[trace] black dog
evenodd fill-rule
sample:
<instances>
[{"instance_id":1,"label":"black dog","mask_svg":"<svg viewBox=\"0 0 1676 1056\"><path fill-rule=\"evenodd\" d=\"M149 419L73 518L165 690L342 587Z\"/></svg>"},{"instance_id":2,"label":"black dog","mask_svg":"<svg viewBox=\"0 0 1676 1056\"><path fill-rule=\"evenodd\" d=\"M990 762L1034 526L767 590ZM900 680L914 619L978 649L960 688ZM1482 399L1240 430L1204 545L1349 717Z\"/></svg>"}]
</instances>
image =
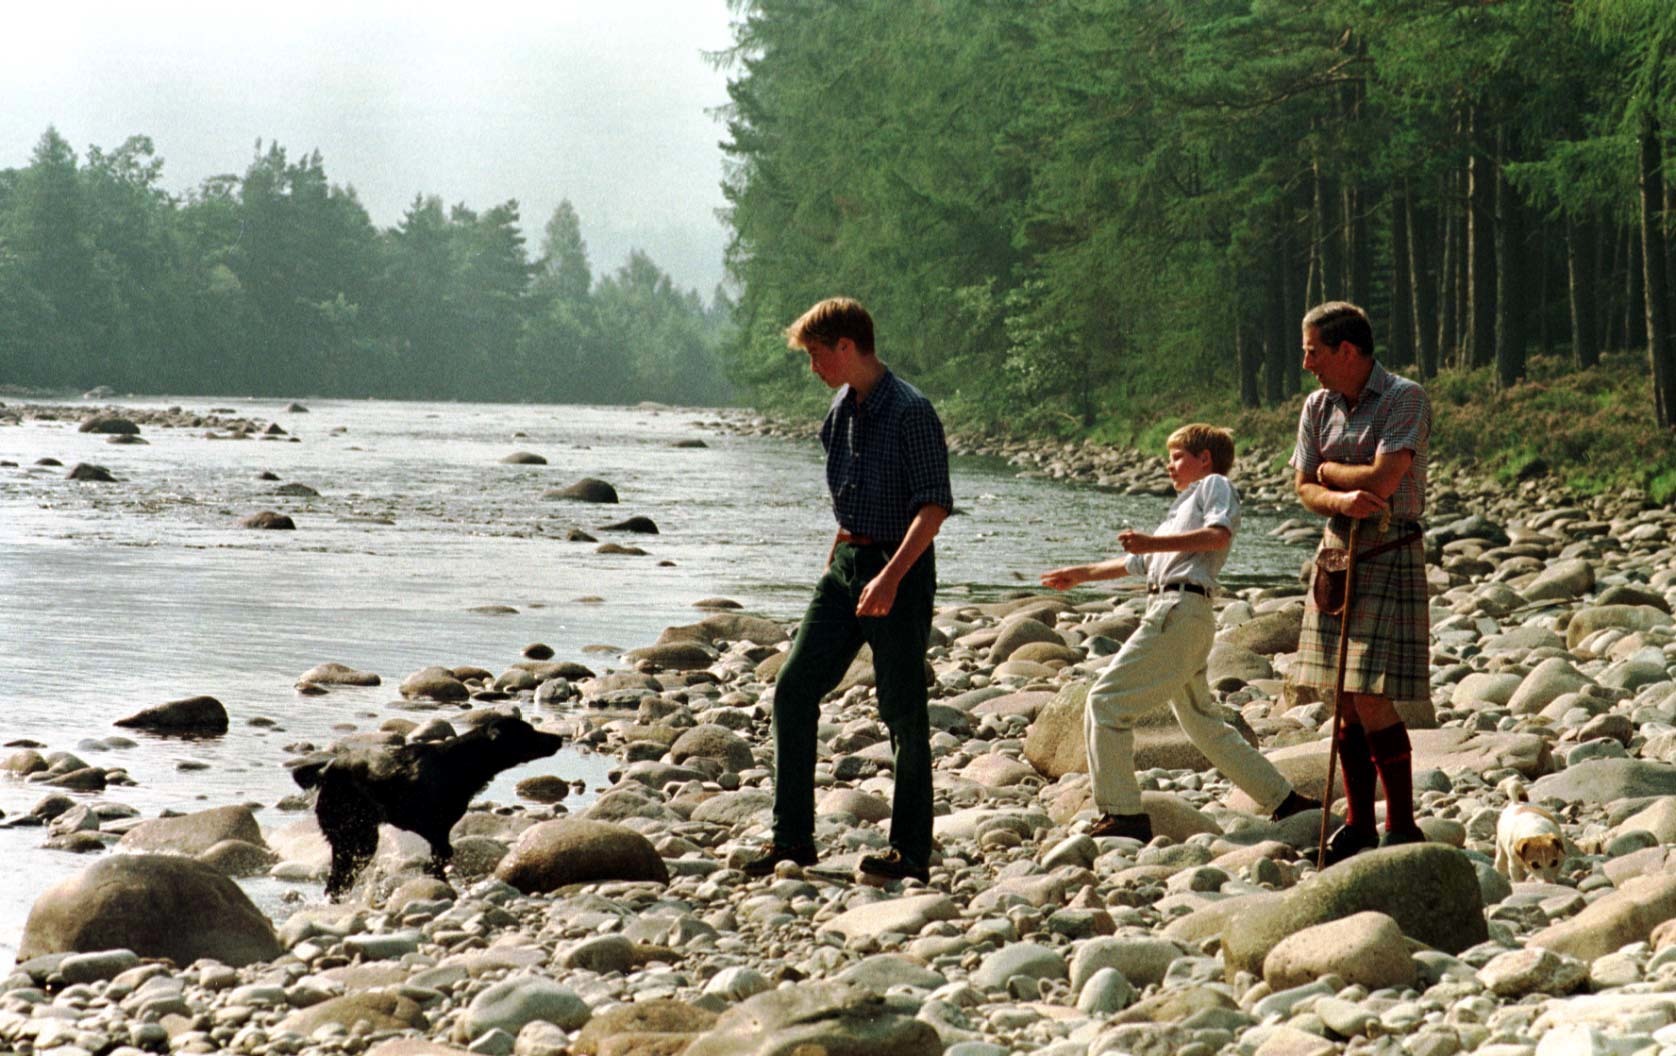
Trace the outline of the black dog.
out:
<instances>
[{"instance_id":1,"label":"black dog","mask_svg":"<svg viewBox=\"0 0 1676 1056\"><path fill-rule=\"evenodd\" d=\"M315 810L320 828L332 848L332 864L325 891L334 902L353 886L357 874L374 857L379 823L383 822L417 833L429 843L432 853L430 872L441 880L453 853L449 834L470 803L498 772L555 753L564 742L563 736L539 731L521 718L496 713L462 735L435 742L413 742L389 748L357 750L307 758L292 767L293 779L304 789L319 787Z\"/></svg>"}]
</instances>

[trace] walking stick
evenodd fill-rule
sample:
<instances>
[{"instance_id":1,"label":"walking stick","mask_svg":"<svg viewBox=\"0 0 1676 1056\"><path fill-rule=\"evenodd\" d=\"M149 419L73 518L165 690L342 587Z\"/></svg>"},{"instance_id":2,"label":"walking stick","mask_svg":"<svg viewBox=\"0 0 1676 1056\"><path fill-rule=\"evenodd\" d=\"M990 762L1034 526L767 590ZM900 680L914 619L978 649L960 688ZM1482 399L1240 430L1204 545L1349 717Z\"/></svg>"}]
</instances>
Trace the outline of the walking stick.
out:
<instances>
[{"instance_id":1,"label":"walking stick","mask_svg":"<svg viewBox=\"0 0 1676 1056\"><path fill-rule=\"evenodd\" d=\"M1351 618L1355 594L1355 579L1359 532L1362 522L1356 519L1351 525L1347 547L1345 598L1340 617L1340 629L1337 653L1335 689L1332 702L1332 731L1330 737L1329 762L1323 799L1316 864L1318 869L1324 869L1339 741L1343 719L1341 700L1344 691Z\"/></svg>"}]
</instances>

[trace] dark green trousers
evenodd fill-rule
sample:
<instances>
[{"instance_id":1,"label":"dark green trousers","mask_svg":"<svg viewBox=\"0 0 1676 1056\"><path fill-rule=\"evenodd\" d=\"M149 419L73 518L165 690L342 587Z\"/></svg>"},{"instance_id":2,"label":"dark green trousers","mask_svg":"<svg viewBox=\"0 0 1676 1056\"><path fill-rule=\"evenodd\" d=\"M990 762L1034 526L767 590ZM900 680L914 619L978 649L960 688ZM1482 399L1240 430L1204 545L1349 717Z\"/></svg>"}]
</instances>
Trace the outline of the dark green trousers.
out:
<instances>
[{"instance_id":1,"label":"dark green trousers","mask_svg":"<svg viewBox=\"0 0 1676 1056\"><path fill-rule=\"evenodd\" d=\"M890 836L891 846L917 865L929 864L932 834L932 783L924 665L935 591L935 559L930 547L901 581L891 612L883 617L857 617L855 609L864 586L887 564L892 552L884 547L840 543L816 589L776 685L773 709L775 756L774 840L784 845L811 845L814 831L814 772L820 701L837 686L864 643L872 647L879 715L889 729L894 755L894 798Z\"/></svg>"}]
</instances>

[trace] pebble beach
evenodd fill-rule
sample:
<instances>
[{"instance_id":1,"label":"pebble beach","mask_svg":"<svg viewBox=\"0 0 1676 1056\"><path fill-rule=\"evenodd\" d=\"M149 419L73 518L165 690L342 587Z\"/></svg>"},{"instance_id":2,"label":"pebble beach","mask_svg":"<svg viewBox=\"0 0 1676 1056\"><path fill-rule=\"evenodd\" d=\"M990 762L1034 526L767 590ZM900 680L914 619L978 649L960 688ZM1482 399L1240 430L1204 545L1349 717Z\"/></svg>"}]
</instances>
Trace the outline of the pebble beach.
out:
<instances>
[{"instance_id":1,"label":"pebble beach","mask_svg":"<svg viewBox=\"0 0 1676 1056\"><path fill-rule=\"evenodd\" d=\"M1676 1053L1676 542L1676 513L1631 492L1578 500L1543 478L1505 486L1450 464L1433 464L1427 519L1433 660L1431 698L1398 703L1412 729L1417 813L1429 843L1367 852L1323 872L1313 866L1319 811L1273 823L1205 763L1164 711L1136 740L1154 841L1092 838L1080 716L1087 685L1135 627L1145 600L1131 591L1032 591L985 603L950 597L938 608L929 658L937 847L929 883L861 884L854 865L887 843L892 756L863 657L822 707L817 785L819 864L752 880L739 867L769 837L772 692L798 613L750 612L721 596L674 615L661 637L611 657L553 655L534 642L498 666L371 672L327 666L295 673L303 694L364 694L376 675L383 707L346 741L364 747L462 732L484 713L508 709L610 761L597 796L559 779L524 782L512 802L481 802L456 825L450 884L423 876L424 844L391 829L354 895L334 905L318 895L328 853L301 791L257 813L239 801L163 818L121 808L121 778L60 744L14 744L0 754L0 780L41 784L38 803L3 823L36 829L43 843L87 855L83 871L40 892L0 995L0 1048L65 1056L175 1052L645 1056L749 1054L1322 1056L1331 1053L1516 1056ZM1332 707L1286 681L1304 605L1301 580L1224 591L1209 676L1221 705L1304 794L1321 795ZM1159 459L1092 447L959 440L955 450L1005 458L1021 473L1146 495L1165 493ZM1572 846L1556 883L1512 882L1492 866L1497 818L1517 798L1553 809ZM1244 451L1234 477L1251 507L1292 507L1283 451ZM255 908L232 879L257 875L296 885L279 916ZM1303 514L1273 529L1306 562L1320 525ZM201 703L153 721L203 722ZM772 433L772 424L737 418L730 429ZM291 759L325 744L286 744Z\"/></svg>"}]
</instances>

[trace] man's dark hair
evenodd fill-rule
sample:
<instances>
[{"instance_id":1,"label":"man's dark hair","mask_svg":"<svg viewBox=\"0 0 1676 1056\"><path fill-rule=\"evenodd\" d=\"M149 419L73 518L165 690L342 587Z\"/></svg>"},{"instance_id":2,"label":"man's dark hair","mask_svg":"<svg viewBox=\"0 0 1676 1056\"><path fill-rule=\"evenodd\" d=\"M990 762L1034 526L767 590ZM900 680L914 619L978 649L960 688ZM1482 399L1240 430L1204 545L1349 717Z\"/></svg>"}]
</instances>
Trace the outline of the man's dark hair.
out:
<instances>
[{"instance_id":1,"label":"man's dark hair","mask_svg":"<svg viewBox=\"0 0 1676 1056\"><path fill-rule=\"evenodd\" d=\"M1320 344L1335 348L1343 342L1348 341L1356 346L1364 356L1373 357L1375 347L1372 327L1366 312L1356 305L1342 301L1333 301L1318 305L1307 312L1302 321L1303 328L1315 327Z\"/></svg>"},{"instance_id":2,"label":"man's dark hair","mask_svg":"<svg viewBox=\"0 0 1676 1056\"><path fill-rule=\"evenodd\" d=\"M785 330L789 348L806 348L812 342L832 347L842 338L850 338L862 354L873 354L875 349L873 321L864 307L856 300L846 297L832 297L815 304Z\"/></svg>"}]
</instances>

